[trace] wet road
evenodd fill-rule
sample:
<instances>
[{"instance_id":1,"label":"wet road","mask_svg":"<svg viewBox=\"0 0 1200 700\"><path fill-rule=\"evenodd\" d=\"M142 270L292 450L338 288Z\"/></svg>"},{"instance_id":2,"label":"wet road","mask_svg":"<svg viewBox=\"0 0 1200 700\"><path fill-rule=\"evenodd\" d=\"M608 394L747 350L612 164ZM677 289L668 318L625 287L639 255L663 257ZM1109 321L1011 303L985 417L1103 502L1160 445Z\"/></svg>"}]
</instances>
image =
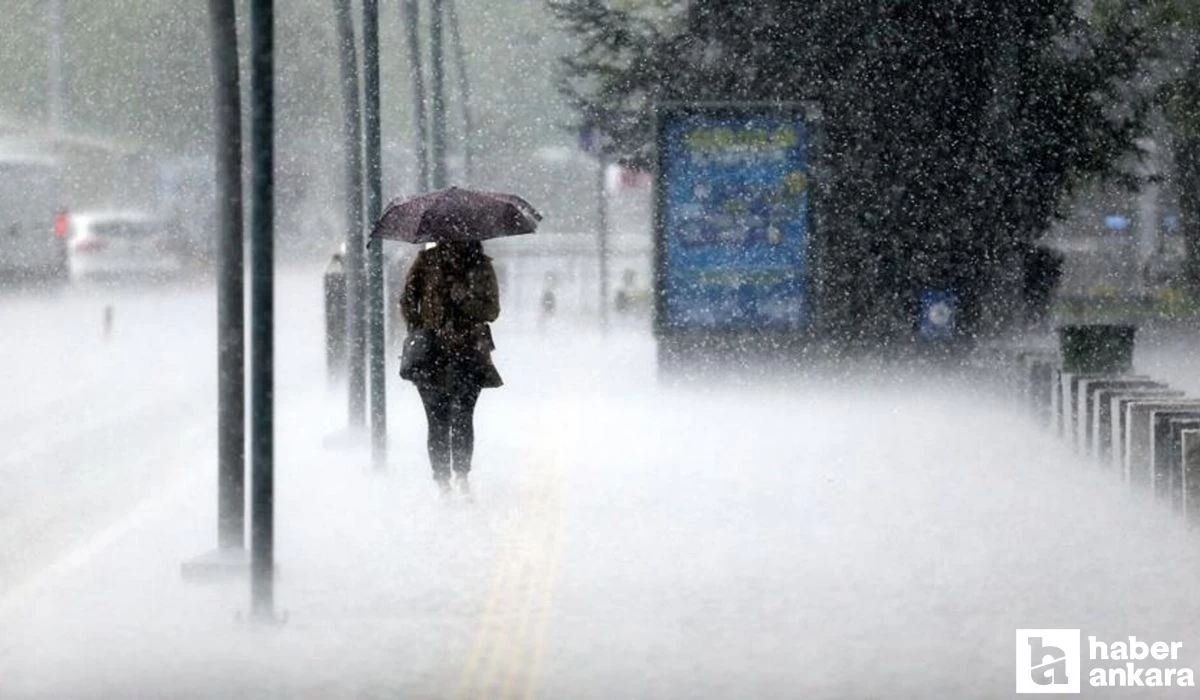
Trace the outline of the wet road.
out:
<instances>
[{"instance_id":1,"label":"wet road","mask_svg":"<svg viewBox=\"0 0 1200 700\"><path fill-rule=\"evenodd\" d=\"M468 698L1007 697L1013 693L1013 630L1026 627L1079 627L1091 634L1182 640L1185 659L1195 664L1200 641L1191 625L1200 605L1192 591L1200 563L1193 540L1160 511L1147 507L978 386L944 383L927 374L661 387L654 380L653 343L643 330L622 327L604 335L560 322L544 326L517 312L497 326L497 361L508 385L480 400L474 504L440 504L427 475L420 408L411 386L391 384L391 452L387 471L373 473L365 451L330 446L344 422L344 396L324 386L316 271L298 268L280 275L278 489L279 628L257 629L235 621L248 604L245 582L198 586L180 581L179 563L213 545L214 317L211 289L204 287L24 295L0 304L5 367L0 420L8 448L0 459L0 694L4 697L460 697ZM102 339L102 310L115 308L112 336Z\"/></svg>"}]
</instances>

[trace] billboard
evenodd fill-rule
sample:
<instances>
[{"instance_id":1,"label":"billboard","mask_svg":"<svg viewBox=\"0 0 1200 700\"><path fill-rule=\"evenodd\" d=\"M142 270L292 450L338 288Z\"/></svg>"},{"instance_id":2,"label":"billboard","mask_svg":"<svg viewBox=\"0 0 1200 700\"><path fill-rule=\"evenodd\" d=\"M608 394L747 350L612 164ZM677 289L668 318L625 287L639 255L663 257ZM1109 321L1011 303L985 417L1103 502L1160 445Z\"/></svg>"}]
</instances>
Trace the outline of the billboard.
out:
<instances>
[{"instance_id":1,"label":"billboard","mask_svg":"<svg viewBox=\"0 0 1200 700\"><path fill-rule=\"evenodd\" d=\"M656 200L657 306L656 324L659 332L685 331L800 330L810 323L809 273L810 223L810 128L800 108L775 105L666 106L660 109L657 134L658 164Z\"/></svg>"}]
</instances>

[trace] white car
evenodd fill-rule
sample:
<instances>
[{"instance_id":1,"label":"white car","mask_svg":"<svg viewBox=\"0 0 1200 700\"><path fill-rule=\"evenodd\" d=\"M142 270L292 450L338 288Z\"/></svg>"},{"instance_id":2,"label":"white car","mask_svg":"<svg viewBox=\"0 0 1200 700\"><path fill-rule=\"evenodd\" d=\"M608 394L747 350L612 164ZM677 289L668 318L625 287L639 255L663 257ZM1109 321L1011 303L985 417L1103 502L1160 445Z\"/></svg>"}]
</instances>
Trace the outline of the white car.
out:
<instances>
[{"instance_id":1,"label":"white car","mask_svg":"<svg viewBox=\"0 0 1200 700\"><path fill-rule=\"evenodd\" d=\"M183 255L177 241L173 240L170 229L163 219L145 212L112 210L105 211L72 213L70 217L68 244L68 260L71 279L76 280L99 278L168 278L178 276L184 269Z\"/></svg>"}]
</instances>

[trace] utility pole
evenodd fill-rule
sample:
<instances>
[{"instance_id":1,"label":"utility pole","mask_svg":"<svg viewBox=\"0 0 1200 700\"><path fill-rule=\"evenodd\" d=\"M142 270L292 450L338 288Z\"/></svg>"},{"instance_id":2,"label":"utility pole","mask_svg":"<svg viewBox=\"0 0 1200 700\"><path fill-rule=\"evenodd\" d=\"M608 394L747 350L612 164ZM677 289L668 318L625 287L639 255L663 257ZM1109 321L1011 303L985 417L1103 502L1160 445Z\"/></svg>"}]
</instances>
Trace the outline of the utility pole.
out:
<instances>
[{"instance_id":1,"label":"utility pole","mask_svg":"<svg viewBox=\"0 0 1200 700\"><path fill-rule=\"evenodd\" d=\"M444 13L443 0L430 0L430 26L431 94L431 134L432 186L435 190L447 187L446 141L446 112L444 82Z\"/></svg>"},{"instance_id":2,"label":"utility pole","mask_svg":"<svg viewBox=\"0 0 1200 700\"><path fill-rule=\"evenodd\" d=\"M273 0L253 0L250 9L251 73L251 149L252 154L251 227L251 414L252 516L251 547L251 609L254 620L274 621L274 279L274 199L273 184L274 148L274 61Z\"/></svg>"},{"instance_id":3,"label":"utility pole","mask_svg":"<svg viewBox=\"0 0 1200 700\"><path fill-rule=\"evenodd\" d=\"M343 111L344 148L345 155L346 221L347 228L345 257L347 286L348 378L348 413L351 432L362 431L366 422L366 373L365 274L363 233L363 183L361 122L356 43L350 0L334 0L339 48L339 61Z\"/></svg>"},{"instance_id":4,"label":"utility pole","mask_svg":"<svg viewBox=\"0 0 1200 700\"><path fill-rule=\"evenodd\" d=\"M62 55L63 35L63 25L62 0L48 0L47 9L47 21L49 37L48 71L47 78L47 111L48 125L52 131L59 131L63 126L63 59Z\"/></svg>"},{"instance_id":5,"label":"utility pole","mask_svg":"<svg viewBox=\"0 0 1200 700\"><path fill-rule=\"evenodd\" d=\"M364 143L366 191L366 227L372 227L381 214L382 204L381 177L381 141L378 24L378 0L363 0L363 35ZM385 366L383 288L384 278L382 241L377 241L367 249L367 271L368 323L372 461L376 469L386 468L387 444L386 376Z\"/></svg>"},{"instance_id":6,"label":"utility pole","mask_svg":"<svg viewBox=\"0 0 1200 700\"><path fill-rule=\"evenodd\" d=\"M419 28L419 5L417 0L405 0L401 3L402 17L405 27L409 52L409 65L413 96L416 131L416 151L418 163L418 178L417 189L422 192L430 190L428 107L429 108L424 80L423 65Z\"/></svg>"}]
</instances>

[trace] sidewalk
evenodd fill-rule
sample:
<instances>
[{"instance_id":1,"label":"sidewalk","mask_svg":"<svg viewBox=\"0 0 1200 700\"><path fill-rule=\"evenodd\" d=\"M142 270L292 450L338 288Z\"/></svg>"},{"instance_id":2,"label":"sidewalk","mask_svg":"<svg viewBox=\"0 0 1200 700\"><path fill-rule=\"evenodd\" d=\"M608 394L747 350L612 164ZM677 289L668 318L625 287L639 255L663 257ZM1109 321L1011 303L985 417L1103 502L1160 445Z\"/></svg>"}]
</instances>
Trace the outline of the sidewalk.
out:
<instances>
[{"instance_id":1,"label":"sidewalk","mask_svg":"<svg viewBox=\"0 0 1200 700\"><path fill-rule=\"evenodd\" d=\"M0 602L0 698L450 698L1003 697L1012 693L1013 631L1019 627L1082 627L1094 634L1182 640L1184 657L1196 664L1200 641L1192 625L1200 605L1191 591L1200 562L1193 539L1175 530L1161 511L1132 503L1110 479L1065 454L1060 444L984 398L888 378L868 389L845 381L794 386L657 390L652 384L652 344L640 335L549 337L511 334L498 361L509 385L480 401L475 505L441 505L429 478L422 445L423 418L411 387L395 383L390 401L393 448L388 472L372 473L367 453L324 448L343 415L341 397L292 381L279 394L277 478L278 627L257 627L237 620L248 609L248 583L188 584L180 579L179 563L214 546L212 456L200 453L182 480Z\"/></svg>"}]
</instances>

